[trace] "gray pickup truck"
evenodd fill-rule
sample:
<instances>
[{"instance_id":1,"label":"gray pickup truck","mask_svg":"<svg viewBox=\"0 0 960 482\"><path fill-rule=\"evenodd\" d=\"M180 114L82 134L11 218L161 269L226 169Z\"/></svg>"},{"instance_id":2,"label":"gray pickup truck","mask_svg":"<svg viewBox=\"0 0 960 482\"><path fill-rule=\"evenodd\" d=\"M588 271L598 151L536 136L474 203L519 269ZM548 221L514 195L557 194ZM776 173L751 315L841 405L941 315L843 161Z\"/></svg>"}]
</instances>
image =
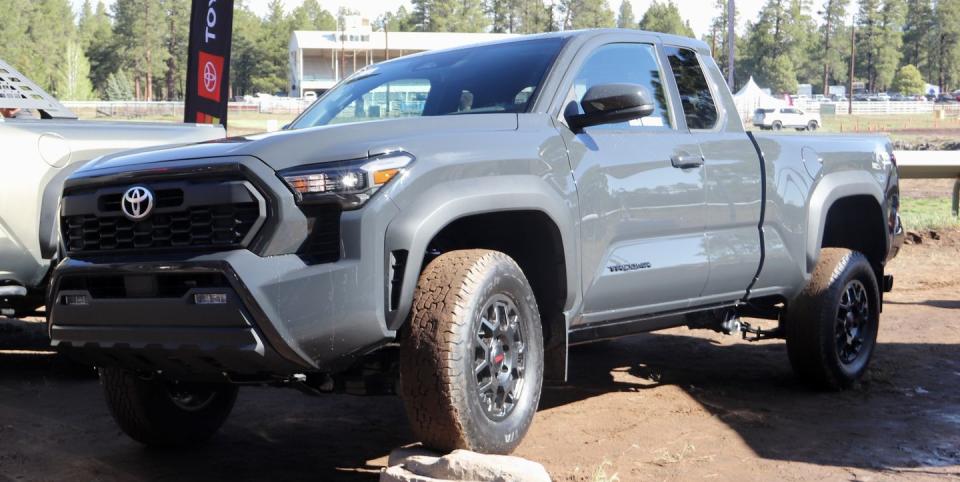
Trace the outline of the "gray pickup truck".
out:
<instances>
[{"instance_id":1,"label":"gray pickup truck","mask_svg":"<svg viewBox=\"0 0 960 482\"><path fill-rule=\"evenodd\" d=\"M282 132L107 158L86 166L67 180L60 213L64 258L55 271L50 297L49 332L56 346L98 366L110 410L126 434L148 445L187 445L210 438L231 411L241 383L272 384L316 391L389 390L395 373L414 435L434 448L508 453L521 441L537 409L543 381L564 381L570 345L683 325L741 334L752 339L784 337L795 373L818 387L842 390L862 376L875 349L882 297L893 285L884 268L903 242L898 213L898 176L889 141L881 137L759 136L746 132L708 47L695 40L637 31L601 30L540 35L395 59L360 71L323 96Z\"/></svg>"}]
</instances>

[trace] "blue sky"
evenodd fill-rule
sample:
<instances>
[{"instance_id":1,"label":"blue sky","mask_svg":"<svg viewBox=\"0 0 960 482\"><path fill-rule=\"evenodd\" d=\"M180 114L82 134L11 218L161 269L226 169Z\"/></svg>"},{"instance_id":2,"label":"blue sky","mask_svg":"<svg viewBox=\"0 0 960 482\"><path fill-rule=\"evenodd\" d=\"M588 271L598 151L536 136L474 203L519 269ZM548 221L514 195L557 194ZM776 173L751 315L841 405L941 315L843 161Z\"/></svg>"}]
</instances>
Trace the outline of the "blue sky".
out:
<instances>
[{"instance_id":1,"label":"blue sky","mask_svg":"<svg viewBox=\"0 0 960 482\"><path fill-rule=\"evenodd\" d=\"M319 0L320 4L328 10L335 11L341 6L345 6L358 10L364 15L372 19L384 12L396 10L400 5L409 5L409 0ZM711 20L716 14L713 8L713 0L675 0L685 18L689 20L698 37L707 32ZM736 0L742 19L754 19L765 0ZM653 0L631 0L637 19L644 13ZM247 4L255 11L261 14L265 12L269 0L247 0ZM287 9L291 9L302 3L302 0L282 0ZM614 11L618 11L622 0L608 0ZM77 10L84 0L71 0ZM109 5L113 0L102 0Z\"/></svg>"}]
</instances>

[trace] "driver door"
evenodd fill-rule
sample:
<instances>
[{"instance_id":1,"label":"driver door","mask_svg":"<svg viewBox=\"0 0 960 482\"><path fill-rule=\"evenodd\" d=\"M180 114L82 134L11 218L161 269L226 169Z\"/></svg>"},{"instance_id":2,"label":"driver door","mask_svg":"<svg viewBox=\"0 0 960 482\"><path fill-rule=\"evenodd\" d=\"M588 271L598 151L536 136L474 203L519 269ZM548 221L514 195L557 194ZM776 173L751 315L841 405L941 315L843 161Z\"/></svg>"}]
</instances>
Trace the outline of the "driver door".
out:
<instances>
[{"instance_id":1,"label":"driver door","mask_svg":"<svg viewBox=\"0 0 960 482\"><path fill-rule=\"evenodd\" d=\"M587 90L597 85L623 83L643 85L652 95L656 110L649 116L623 123L591 126L574 133L565 123L559 128L567 143L580 203L582 283L584 294L584 316L578 325L632 318L683 308L700 295L708 277L709 264L705 242L705 204L704 173L699 145L677 116L678 105L669 93L672 78L665 76L660 54L654 43L606 43L589 50L574 76L566 81L563 117L584 112L579 104Z\"/></svg>"}]
</instances>

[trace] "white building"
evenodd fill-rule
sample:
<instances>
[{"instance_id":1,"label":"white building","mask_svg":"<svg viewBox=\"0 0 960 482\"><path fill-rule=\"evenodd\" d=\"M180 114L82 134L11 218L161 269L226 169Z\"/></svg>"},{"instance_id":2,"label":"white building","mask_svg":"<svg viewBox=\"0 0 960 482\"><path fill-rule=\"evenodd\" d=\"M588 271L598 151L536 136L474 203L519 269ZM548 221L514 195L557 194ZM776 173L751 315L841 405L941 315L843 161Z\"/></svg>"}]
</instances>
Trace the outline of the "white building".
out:
<instances>
[{"instance_id":1,"label":"white building","mask_svg":"<svg viewBox=\"0 0 960 482\"><path fill-rule=\"evenodd\" d=\"M337 82L368 65L414 53L496 40L511 37L509 34L415 32L393 32L373 31L369 20L356 16L348 17L344 31L294 31L289 43L290 69L288 90L291 97L301 97L304 92L313 91L319 94L334 86Z\"/></svg>"}]
</instances>

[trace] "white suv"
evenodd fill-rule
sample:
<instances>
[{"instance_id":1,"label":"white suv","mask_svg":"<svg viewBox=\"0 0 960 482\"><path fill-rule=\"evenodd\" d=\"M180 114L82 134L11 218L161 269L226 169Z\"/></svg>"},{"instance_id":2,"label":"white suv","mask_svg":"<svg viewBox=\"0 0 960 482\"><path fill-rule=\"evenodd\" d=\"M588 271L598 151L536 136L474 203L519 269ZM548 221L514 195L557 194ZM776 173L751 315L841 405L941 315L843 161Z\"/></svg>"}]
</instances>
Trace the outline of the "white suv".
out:
<instances>
[{"instance_id":1,"label":"white suv","mask_svg":"<svg viewBox=\"0 0 960 482\"><path fill-rule=\"evenodd\" d=\"M777 108L757 109L754 114L753 121L754 126L766 130L780 130L784 128L794 128L798 130L803 130L816 131L821 125L821 120L819 114L811 113L807 113L795 107L783 107Z\"/></svg>"}]
</instances>

